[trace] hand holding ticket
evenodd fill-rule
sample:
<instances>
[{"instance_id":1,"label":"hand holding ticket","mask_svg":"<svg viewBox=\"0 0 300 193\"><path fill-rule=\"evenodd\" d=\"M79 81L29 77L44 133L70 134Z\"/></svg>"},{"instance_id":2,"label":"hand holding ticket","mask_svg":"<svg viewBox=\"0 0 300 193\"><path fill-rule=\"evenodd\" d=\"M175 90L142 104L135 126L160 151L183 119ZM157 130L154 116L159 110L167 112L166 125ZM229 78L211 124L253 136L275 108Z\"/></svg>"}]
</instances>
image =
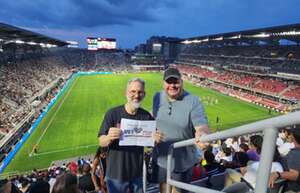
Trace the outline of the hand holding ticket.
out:
<instances>
[{"instance_id":1,"label":"hand holding ticket","mask_svg":"<svg viewBox=\"0 0 300 193\"><path fill-rule=\"evenodd\" d=\"M156 127L156 122L154 121L148 121L134 120L121 118L121 128L122 132L119 143L120 146L154 146L154 141L153 134L155 133Z\"/></svg>"}]
</instances>

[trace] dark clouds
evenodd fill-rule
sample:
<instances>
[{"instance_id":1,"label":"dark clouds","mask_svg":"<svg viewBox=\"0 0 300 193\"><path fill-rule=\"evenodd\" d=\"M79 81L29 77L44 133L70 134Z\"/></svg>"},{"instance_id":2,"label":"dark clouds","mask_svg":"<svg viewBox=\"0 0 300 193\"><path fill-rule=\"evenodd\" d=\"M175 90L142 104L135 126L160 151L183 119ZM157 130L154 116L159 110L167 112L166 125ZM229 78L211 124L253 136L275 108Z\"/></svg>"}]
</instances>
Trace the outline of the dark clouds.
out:
<instances>
[{"instance_id":1,"label":"dark clouds","mask_svg":"<svg viewBox=\"0 0 300 193\"><path fill-rule=\"evenodd\" d=\"M156 15L156 10L162 7L176 8L177 4L176 1L137 0L58 0L53 0L49 1L43 0L23 0L9 1L3 0L1 3L1 14L3 18L11 23L26 25L30 27L46 26L50 27L61 28L96 27L106 25L131 25L135 22L158 22L159 20Z\"/></svg>"},{"instance_id":2,"label":"dark clouds","mask_svg":"<svg viewBox=\"0 0 300 193\"><path fill-rule=\"evenodd\" d=\"M0 22L2 22L22 27L63 40L75 40L79 42L81 47L86 47L85 38L89 36L102 37L113 37L117 39L118 46L125 47L131 47L143 42L152 35L162 35L180 37L182 38L196 36L219 33L236 31L296 23L300 23L300 5L299 0L187 0L0 0Z\"/></svg>"}]
</instances>

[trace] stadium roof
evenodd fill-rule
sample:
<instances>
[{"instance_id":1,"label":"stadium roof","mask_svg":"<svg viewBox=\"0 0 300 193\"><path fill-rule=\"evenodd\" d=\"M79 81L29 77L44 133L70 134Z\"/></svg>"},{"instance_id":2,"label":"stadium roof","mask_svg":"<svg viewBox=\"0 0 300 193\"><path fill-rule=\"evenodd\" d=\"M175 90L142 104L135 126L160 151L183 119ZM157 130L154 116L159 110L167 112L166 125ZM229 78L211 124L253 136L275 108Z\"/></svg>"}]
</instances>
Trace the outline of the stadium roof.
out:
<instances>
[{"instance_id":1,"label":"stadium roof","mask_svg":"<svg viewBox=\"0 0 300 193\"><path fill-rule=\"evenodd\" d=\"M213 42L218 43L216 42L223 43L229 43L244 42L249 43L253 42L254 43L258 41L273 42L277 43L281 40L283 39L287 40L292 41L298 44L300 43L300 23L295 24L285 25L271 27L263 28L248 30L232 32L201 36L188 38L183 40L182 43L188 44L191 43L206 43L210 42L211 43Z\"/></svg>"},{"instance_id":2,"label":"stadium roof","mask_svg":"<svg viewBox=\"0 0 300 193\"><path fill-rule=\"evenodd\" d=\"M63 46L68 45L68 43L63 41L46 36L38 33L27 30L10 25L2 23L0 23L0 44L4 44L15 43L20 44L39 45L45 47L50 46L48 47L55 46Z\"/></svg>"}]
</instances>

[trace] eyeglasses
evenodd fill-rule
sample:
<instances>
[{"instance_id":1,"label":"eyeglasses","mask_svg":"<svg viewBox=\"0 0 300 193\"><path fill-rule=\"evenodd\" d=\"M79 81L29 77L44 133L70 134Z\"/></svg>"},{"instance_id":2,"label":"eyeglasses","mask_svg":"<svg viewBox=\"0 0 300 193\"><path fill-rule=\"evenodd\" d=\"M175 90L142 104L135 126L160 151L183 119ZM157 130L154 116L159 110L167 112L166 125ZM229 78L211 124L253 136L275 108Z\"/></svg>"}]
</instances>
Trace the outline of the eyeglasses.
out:
<instances>
[{"instance_id":1,"label":"eyeglasses","mask_svg":"<svg viewBox=\"0 0 300 193\"><path fill-rule=\"evenodd\" d=\"M180 80L175 78L170 78L164 81L168 84L179 84L180 82Z\"/></svg>"},{"instance_id":2,"label":"eyeglasses","mask_svg":"<svg viewBox=\"0 0 300 193\"><path fill-rule=\"evenodd\" d=\"M172 104L173 103L169 102L168 109L169 110L168 115L170 116L172 113Z\"/></svg>"},{"instance_id":3,"label":"eyeglasses","mask_svg":"<svg viewBox=\"0 0 300 193\"><path fill-rule=\"evenodd\" d=\"M145 92L143 91L130 90L129 93L131 95L136 95L136 94L140 96L145 94Z\"/></svg>"}]
</instances>

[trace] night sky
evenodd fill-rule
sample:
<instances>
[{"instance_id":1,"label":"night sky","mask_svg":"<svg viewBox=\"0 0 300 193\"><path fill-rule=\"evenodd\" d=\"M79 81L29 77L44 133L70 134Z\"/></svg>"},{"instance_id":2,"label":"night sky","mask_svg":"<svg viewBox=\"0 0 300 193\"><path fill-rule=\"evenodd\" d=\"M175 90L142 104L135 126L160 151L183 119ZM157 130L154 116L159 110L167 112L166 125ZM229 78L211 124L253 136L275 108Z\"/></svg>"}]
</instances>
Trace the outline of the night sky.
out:
<instances>
[{"instance_id":1,"label":"night sky","mask_svg":"<svg viewBox=\"0 0 300 193\"><path fill-rule=\"evenodd\" d=\"M86 47L85 38L89 36L94 37L99 37L116 38L118 48L132 48L138 44L145 42L149 37L154 35L163 36L161 35L184 38L219 33L236 31L281 25L300 23L300 0L0 0L0 22L24 28L62 40L74 40L79 42L81 47Z\"/></svg>"}]
</instances>

